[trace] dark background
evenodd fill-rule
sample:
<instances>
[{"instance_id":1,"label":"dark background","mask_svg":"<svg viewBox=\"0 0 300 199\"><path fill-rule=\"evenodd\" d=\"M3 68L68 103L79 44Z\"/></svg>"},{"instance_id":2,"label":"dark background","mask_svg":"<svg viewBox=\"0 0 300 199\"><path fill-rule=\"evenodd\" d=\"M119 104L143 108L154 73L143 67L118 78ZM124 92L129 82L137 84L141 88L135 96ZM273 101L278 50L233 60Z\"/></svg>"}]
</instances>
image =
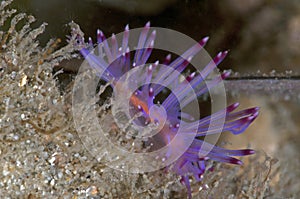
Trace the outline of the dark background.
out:
<instances>
[{"instance_id":1,"label":"dark background","mask_svg":"<svg viewBox=\"0 0 300 199\"><path fill-rule=\"evenodd\" d=\"M150 1L142 0L53 0L49 1L33 0L15 0L12 6L17 7L19 11L30 13L37 17L37 25L43 22L48 22L47 32L40 37L42 43L52 37L58 37L64 40L66 39L65 35L69 34L69 30L66 24L72 20L79 24L87 36L95 37L98 27L108 36L112 33L117 33L122 31L127 23L132 28L142 27L147 21L151 21L152 26L164 27L176 30L186 34L196 40L200 40L203 36L210 36L210 40L206 48L212 57L220 51L230 49L230 54L220 66L221 69L232 69L243 74L255 73L259 70L263 73L269 74L273 70L279 73L291 70L295 74L300 72L300 3L296 0L250 0L246 1L234 0L215 1L203 0L154 0Z\"/></svg>"}]
</instances>

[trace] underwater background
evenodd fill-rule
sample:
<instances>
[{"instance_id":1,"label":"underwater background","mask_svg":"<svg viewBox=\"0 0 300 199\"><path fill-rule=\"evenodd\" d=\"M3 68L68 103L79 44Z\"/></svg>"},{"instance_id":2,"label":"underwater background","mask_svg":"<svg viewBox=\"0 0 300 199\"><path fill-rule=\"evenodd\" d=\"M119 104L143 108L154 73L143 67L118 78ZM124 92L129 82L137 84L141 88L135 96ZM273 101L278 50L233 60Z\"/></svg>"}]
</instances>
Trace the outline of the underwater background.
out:
<instances>
[{"instance_id":1,"label":"underwater background","mask_svg":"<svg viewBox=\"0 0 300 199\"><path fill-rule=\"evenodd\" d=\"M77 39L71 31L79 29L75 24L67 25L72 21L79 25L86 38L90 35L95 41L96 31L99 27L108 37L113 33L122 32L127 23L132 28L142 27L150 20L152 27L162 27L176 30L198 40L208 35L211 39L205 48L212 56L223 50L229 50L228 56L218 67L221 71L230 69L234 72L224 83L227 92L228 104L238 101L242 108L258 106L261 114L242 135L234 135L223 133L220 142L227 142L227 148L243 148L248 147L256 150L258 154L243 158L245 165L241 167L221 164L215 164L213 172L207 173L202 183L192 183L194 198L298 198L300 193L300 78L300 3L296 0L251 0L247 1L231 0L218 1L200 0L155 0L151 1L141 0L54 0L50 1L30 0L16 0L1 10L1 32L1 66L0 75L1 81L0 132L0 198L186 198L186 191L178 179L170 174L155 173L150 175L121 174L97 162L85 149L76 133L70 112L72 84L83 58L79 56L78 51L71 43ZM5 9L17 9L19 13L26 13L35 17L36 21L31 24L32 29L38 28L31 36L25 37L29 42L14 40L13 34L6 39L5 34L11 30L11 16L5 18ZM24 16L25 20L16 26L18 31L32 19ZM14 58L15 54L25 51L24 55ZM27 30L23 35L29 35L32 30ZM49 25L40 28L44 21ZM35 51L38 46L42 48ZM48 43L51 38L55 39Z\"/></svg>"}]
</instances>

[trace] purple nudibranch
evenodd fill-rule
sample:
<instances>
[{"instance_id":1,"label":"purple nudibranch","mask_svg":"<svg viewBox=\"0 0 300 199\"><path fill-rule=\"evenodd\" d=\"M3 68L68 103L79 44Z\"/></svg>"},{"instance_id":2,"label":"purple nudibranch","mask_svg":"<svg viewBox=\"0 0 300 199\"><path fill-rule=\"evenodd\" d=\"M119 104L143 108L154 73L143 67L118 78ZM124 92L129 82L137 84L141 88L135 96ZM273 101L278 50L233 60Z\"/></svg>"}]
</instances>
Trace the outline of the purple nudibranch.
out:
<instances>
[{"instance_id":1,"label":"purple nudibranch","mask_svg":"<svg viewBox=\"0 0 300 199\"><path fill-rule=\"evenodd\" d=\"M222 116L222 110L211 115L196 121L185 121L186 126L182 130L187 133L196 130L197 132L193 142L180 158L175 161L172 165L166 168L169 172L174 172L181 177L182 182L186 186L189 198L193 197L190 184L191 175L197 181L201 181L202 177L206 170L206 166L207 160L212 160L220 162L242 165L244 162L234 157L255 154L254 150L249 149L235 150L226 149L205 143L210 149L203 147L204 141L200 138L210 134L220 133L220 129L216 128L208 128L211 121L217 122ZM108 82L112 82L113 89L118 89L117 79L136 66L147 64L147 61L151 54L153 49L156 34L155 30L148 35L151 23L147 22L140 35L138 45L133 58L130 57L130 51L128 47L129 29L128 24L125 28L121 44L118 43L114 34L111 38L111 44L109 45L102 31L97 30L97 44L103 44L103 50L98 56L90 54L91 50L94 46L91 39L85 44L83 37L79 40L84 47L79 51L88 60L95 69L102 73L105 70L105 74L101 78ZM194 88L197 96L205 94L208 90L216 85L231 74L229 72L225 72L207 84L203 83L203 79L205 79L227 55L229 51L225 51L219 53L203 70L201 74L192 73L186 77L186 80L178 84L178 88L174 88L161 104L166 111L167 117L167 121L161 131L152 140L168 144L176 134L181 119L180 115L182 114L179 105L179 101L184 106L190 103L191 98L184 98L186 90L179 88L188 83ZM150 109L155 103L153 99L165 88L157 84L146 84L152 76L153 69L158 66L158 61L149 66L147 71L142 75L133 78L144 79L145 85L134 94L130 99L130 104L136 112L142 112L142 118L135 122L146 125L151 122L159 122L159 119L154 121L149 112ZM240 103L234 103L225 109L225 122L221 132L228 131L236 135L245 131L258 115L259 111L259 107L254 107L239 111L235 111ZM198 53L205 45L209 38L205 37L198 42L198 44L193 46L180 56L171 62L171 55L166 56L163 64L181 73L186 69L192 57ZM169 83L178 80L178 75L162 72L156 76L156 82L161 82L163 86ZM207 153L204 157L199 157L200 149ZM177 92L178 99L172 93ZM102 58L106 55L106 59Z\"/></svg>"}]
</instances>

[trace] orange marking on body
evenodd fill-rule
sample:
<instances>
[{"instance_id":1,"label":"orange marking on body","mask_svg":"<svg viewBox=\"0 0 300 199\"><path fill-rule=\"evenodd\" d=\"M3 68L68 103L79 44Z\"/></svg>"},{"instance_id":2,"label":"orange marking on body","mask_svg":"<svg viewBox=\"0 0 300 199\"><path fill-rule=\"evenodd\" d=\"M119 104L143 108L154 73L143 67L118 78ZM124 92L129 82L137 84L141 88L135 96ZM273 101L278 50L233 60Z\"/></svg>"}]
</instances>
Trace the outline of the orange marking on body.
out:
<instances>
[{"instance_id":1,"label":"orange marking on body","mask_svg":"<svg viewBox=\"0 0 300 199\"><path fill-rule=\"evenodd\" d=\"M147 114L149 115L149 109L147 103L146 103L139 99L136 95L132 95L130 98L130 102L137 108L139 104L146 113ZM121 83L116 83L115 86L118 90L122 90L124 89Z\"/></svg>"},{"instance_id":2,"label":"orange marking on body","mask_svg":"<svg viewBox=\"0 0 300 199\"><path fill-rule=\"evenodd\" d=\"M145 112L149 115L149 110L147 104L139 99L137 96L133 95L130 97L130 99L131 103L136 107L138 107L139 104Z\"/></svg>"}]
</instances>

